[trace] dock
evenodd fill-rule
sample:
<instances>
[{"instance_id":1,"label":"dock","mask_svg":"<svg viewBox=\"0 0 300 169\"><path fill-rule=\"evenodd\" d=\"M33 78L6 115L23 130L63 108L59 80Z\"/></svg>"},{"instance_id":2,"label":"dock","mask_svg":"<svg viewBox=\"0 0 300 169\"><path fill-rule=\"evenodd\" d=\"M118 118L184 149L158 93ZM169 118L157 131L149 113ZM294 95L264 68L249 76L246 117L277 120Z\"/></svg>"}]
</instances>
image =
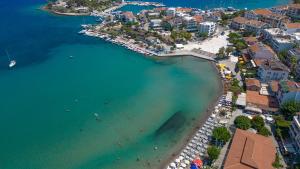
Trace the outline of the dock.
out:
<instances>
[{"instance_id":1,"label":"dock","mask_svg":"<svg viewBox=\"0 0 300 169\"><path fill-rule=\"evenodd\" d=\"M195 51L180 50L181 51L177 51L173 53L159 54L156 56L163 57L171 57L186 56L191 56L203 59L210 61L216 62L216 59L215 61L214 56L209 56L203 53L193 52Z\"/></svg>"}]
</instances>

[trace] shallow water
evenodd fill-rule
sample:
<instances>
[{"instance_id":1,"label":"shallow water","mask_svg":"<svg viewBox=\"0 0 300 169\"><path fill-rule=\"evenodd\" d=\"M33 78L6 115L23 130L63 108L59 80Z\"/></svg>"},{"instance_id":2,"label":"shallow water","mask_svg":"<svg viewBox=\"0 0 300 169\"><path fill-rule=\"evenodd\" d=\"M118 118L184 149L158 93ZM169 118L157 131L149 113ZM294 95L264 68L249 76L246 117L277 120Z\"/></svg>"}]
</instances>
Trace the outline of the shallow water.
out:
<instances>
[{"instance_id":1,"label":"shallow water","mask_svg":"<svg viewBox=\"0 0 300 169\"><path fill-rule=\"evenodd\" d=\"M77 35L81 24L95 22L93 17L70 17L53 15L37 9L44 1L29 0L25 1L17 0L5 0L0 2L1 25L0 30L0 116L0 168L9 169L73 169L118 168L129 169L158 168L163 160L169 158L173 152L177 150L189 133L197 124L210 102L218 95L218 80L214 69L208 62L190 57L166 59L150 59L121 47L110 44L94 38ZM17 66L10 71L7 66L8 62L5 50L17 61ZM95 114L99 115L98 119Z\"/></svg>"}]
</instances>

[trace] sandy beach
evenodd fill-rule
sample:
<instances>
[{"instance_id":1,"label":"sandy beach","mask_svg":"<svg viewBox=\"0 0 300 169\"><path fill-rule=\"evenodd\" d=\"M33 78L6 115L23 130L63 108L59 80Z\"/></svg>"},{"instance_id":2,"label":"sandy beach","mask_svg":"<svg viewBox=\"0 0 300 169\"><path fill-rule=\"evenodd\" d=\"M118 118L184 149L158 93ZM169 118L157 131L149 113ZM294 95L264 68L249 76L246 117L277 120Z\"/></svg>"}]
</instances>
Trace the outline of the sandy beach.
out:
<instances>
[{"instance_id":1,"label":"sandy beach","mask_svg":"<svg viewBox=\"0 0 300 169\"><path fill-rule=\"evenodd\" d=\"M218 102L220 99L223 93L224 85L221 76L219 76L219 71L215 63L211 62L210 63L214 68L216 74L217 74L219 82L219 90L217 96L208 106L205 112L206 113L200 113L199 121L197 122L197 126L189 133L188 133L186 138L182 140L181 144L177 147L175 151L171 153L173 155L162 161L162 164L160 168L164 169L178 156L187 145L191 139L195 136L195 134L204 124L213 112L215 106L217 106ZM198 59L200 59L199 57Z\"/></svg>"}]
</instances>

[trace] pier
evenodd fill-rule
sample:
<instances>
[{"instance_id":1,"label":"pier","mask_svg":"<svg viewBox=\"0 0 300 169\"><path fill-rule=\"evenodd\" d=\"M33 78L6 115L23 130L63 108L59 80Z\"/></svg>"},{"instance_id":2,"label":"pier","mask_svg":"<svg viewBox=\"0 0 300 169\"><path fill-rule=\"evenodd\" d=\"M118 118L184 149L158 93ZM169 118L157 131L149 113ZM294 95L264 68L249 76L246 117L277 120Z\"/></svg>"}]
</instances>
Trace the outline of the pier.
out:
<instances>
[{"instance_id":1,"label":"pier","mask_svg":"<svg viewBox=\"0 0 300 169\"><path fill-rule=\"evenodd\" d=\"M177 51L173 53L162 54L158 54L157 56L162 57L169 57L184 56L191 56L203 59L210 61L216 62L216 61L213 56L209 56L204 54L205 53L200 53L192 51L182 50L178 51Z\"/></svg>"}]
</instances>

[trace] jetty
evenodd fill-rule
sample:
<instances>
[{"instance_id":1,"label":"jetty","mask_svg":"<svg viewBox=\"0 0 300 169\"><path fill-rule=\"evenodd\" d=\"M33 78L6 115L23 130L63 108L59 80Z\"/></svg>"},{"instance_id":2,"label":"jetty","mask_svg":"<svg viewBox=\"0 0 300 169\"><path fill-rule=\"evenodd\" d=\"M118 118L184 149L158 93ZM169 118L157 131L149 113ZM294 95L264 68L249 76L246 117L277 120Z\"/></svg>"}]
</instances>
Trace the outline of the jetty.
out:
<instances>
[{"instance_id":1,"label":"jetty","mask_svg":"<svg viewBox=\"0 0 300 169\"><path fill-rule=\"evenodd\" d=\"M191 56L203 59L210 61L216 62L216 61L213 56L209 56L203 53L200 53L192 51L184 50L178 50L178 51L171 53L162 54L158 54L159 57L174 57L178 56L176 57L181 56Z\"/></svg>"}]
</instances>

